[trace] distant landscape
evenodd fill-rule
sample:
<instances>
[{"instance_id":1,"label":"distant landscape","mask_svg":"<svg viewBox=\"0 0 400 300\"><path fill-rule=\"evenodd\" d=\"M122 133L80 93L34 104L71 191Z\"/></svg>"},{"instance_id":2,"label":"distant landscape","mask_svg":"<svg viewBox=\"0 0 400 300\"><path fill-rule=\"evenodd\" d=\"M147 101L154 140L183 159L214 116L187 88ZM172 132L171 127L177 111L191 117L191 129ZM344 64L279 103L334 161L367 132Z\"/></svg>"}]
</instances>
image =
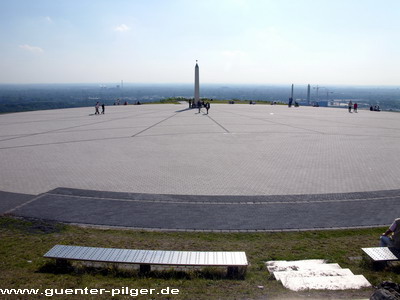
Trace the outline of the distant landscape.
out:
<instances>
[{"instance_id":1,"label":"distant landscape","mask_svg":"<svg viewBox=\"0 0 400 300\"><path fill-rule=\"evenodd\" d=\"M185 100L193 98L194 91L193 84L127 84L25 84L0 84L0 113L5 113L38 110L93 106L98 102L108 105L117 105L156 102L168 102L172 100ZM311 105L345 107L348 101L358 102L360 108L368 108L379 104L381 110L400 111L400 87L376 87L354 86L311 86L310 101L307 101L307 85L294 85L294 100L303 105ZM210 100L244 101L262 101L267 103L274 102L286 104L291 94L291 85L235 85L213 84L202 84L200 88L200 94L202 98Z\"/></svg>"}]
</instances>

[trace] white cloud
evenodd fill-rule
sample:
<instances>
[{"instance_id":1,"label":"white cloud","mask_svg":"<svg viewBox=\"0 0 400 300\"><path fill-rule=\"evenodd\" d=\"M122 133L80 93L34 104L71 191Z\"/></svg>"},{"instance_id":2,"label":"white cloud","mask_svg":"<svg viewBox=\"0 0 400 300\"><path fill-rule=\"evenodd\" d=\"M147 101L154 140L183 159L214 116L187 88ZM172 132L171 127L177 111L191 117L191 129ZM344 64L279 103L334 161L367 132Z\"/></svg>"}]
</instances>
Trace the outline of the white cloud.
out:
<instances>
[{"instance_id":1,"label":"white cloud","mask_svg":"<svg viewBox=\"0 0 400 300\"><path fill-rule=\"evenodd\" d=\"M122 32L129 31L131 28L128 26L124 24L122 24L114 28L115 31Z\"/></svg>"},{"instance_id":2,"label":"white cloud","mask_svg":"<svg viewBox=\"0 0 400 300\"><path fill-rule=\"evenodd\" d=\"M45 51L41 48L36 46L33 46L26 44L22 45L20 45L19 48L20 48L27 51L34 53L38 53L39 54L44 52Z\"/></svg>"}]
</instances>

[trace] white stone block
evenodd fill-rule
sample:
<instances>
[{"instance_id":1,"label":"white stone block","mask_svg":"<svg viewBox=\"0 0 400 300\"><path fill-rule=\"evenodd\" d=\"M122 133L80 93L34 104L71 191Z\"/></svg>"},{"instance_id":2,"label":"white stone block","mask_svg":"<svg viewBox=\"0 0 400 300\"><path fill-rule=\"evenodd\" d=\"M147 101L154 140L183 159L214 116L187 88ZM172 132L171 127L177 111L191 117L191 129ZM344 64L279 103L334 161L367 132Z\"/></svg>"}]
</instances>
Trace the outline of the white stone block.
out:
<instances>
[{"instance_id":1,"label":"white stone block","mask_svg":"<svg viewBox=\"0 0 400 300\"><path fill-rule=\"evenodd\" d=\"M320 268L318 269L311 270L289 271L281 271L275 272L273 273L276 280L281 281L283 282L295 277L318 277L325 276L323 277L338 276L345 276L354 275L351 271L350 269L326 269Z\"/></svg>"},{"instance_id":2,"label":"white stone block","mask_svg":"<svg viewBox=\"0 0 400 300\"><path fill-rule=\"evenodd\" d=\"M310 289L323 290L335 290L358 289L372 286L363 275L348 275L346 276L332 276L324 277L326 276L308 277L294 277L282 283L285 287L291 290L295 291L312 290Z\"/></svg>"},{"instance_id":3,"label":"white stone block","mask_svg":"<svg viewBox=\"0 0 400 300\"><path fill-rule=\"evenodd\" d=\"M282 282L283 286L294 291L299 291L315 289L320 290L335 290L358 289L371 286L370 284L363 275L355 275L348 269L342 269L337 263L326 264L324 260L304 260L302 261L270 261L266 263L268 270L273 273L276 279Z\"/></svg>"},{"instance_id":4,"label":"white stone block","mask_svg":"<svg viewBox=\"0 0 400 300\"><path fill-rule=\"evenodd\" d=\"M335 269L340 268L340 266L336 264L325 264L325 260L301 260L297 261L270 261L266 263L267 268L270 273L278 271L291 271L306 270L318 268L328 268Z\"/></svg>"}]
</instances>

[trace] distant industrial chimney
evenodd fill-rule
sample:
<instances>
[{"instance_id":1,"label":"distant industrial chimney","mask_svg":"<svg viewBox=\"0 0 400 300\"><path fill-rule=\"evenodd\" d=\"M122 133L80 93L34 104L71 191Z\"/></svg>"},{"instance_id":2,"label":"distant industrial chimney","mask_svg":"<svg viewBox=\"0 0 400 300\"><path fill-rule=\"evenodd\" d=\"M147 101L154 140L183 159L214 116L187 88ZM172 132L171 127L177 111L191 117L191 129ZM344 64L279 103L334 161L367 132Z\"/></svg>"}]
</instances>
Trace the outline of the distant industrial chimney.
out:
<instances>
[{"instance_id":1,"label":"distant industrial chimney","mask_svg":"<svg viewBox=\"0 0 400 300\"><path fill-rule=\"evenodd\" d=\"M310 84L308 84L307 91L307 104L310 105Z\"/></svg>"}]
</instances>

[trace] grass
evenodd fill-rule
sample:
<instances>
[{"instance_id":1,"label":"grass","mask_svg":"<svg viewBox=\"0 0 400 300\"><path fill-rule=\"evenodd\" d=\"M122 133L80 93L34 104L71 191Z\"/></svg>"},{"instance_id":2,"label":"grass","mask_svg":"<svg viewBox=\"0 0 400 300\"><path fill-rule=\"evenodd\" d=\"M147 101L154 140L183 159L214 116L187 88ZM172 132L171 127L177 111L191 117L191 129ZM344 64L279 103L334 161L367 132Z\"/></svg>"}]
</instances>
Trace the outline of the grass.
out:
<instances>
[{"instance_id":1,"label":"grass","mask_svg":"<svg viewBox=\"0 0 400 300\"><path fill-rule=\"evenodd\" d=\"M138 296L137 299L254 299L300 297L322 299L344 299L369 298L374 289L339 292L310 291L299 293L290 292L273 279L264 266L264 262L270 260L290 260L323 258L331 262L339 263L343 268L350 268L354 274L363 274L374 286L385 280L400 282L399 267L392 267L382 271L375 271L362 261L350 258L361 256L361 247L376 246L378 236L383 232L384 228L349 230L264 233L206 233L184 232L152 232L132 230L111 230L87 228L33 220L19 219L3 216L0 220L0 288L42 288L101 288L110 289L123 287L136 288L150 288L161 289L169 287L179 289L179 295ZM245 251L250 262L245 279L226 279L224 271L218 269L153 271L145 276L132 269L123 269L112 266L86 266L76 262L68 268L58 269L54 262L41 256L56 244L141 249L225 251ZM84 296L85 299L111 299L109 295ZM57 295L57 299L81 299L83 296ZM112 299L132 299L132 297L120 295ZM32 295L23 299L44 299Z\"/></svg>"}]
</instances>

